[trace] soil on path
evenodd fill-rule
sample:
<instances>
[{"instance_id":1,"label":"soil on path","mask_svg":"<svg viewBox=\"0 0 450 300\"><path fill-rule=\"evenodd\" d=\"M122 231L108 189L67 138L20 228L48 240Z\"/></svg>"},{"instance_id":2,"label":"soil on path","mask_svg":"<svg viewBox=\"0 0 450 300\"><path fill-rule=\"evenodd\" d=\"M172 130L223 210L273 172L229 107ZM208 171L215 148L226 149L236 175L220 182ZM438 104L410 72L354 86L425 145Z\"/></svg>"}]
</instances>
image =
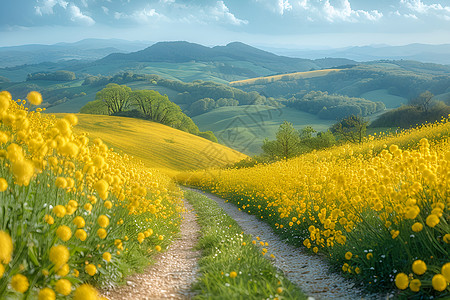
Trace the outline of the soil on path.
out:
<instances>
[{"instance_id":1,"label":"soil on path","mask_svg":"<svg viewBox=\"0 0 450 300\"><path fill-rule=\"evenodd\" d=\"M185 200L185 206L186 210L183 215L184 219L180 226L180 238L173 241L173 242L166 251L155 258L156 263L148 268L144 273L134 275L129 277L125 286L117 287L103 292L104 296L111 300L132 299L190 299L193 295L190 290L192 285L196 280L198 276L198 260L201 256L201 252L194 249L200 236L200 227L196 221L196 217L192 206Z\"/></svg>"},{"instance_id":2,"label":"soil on path","mask_svg":"<svg viewBox=\"0 0 450 300\"><path fill-rule=\"evenodd\" d=\"M305 253L300 247L296 247L288 244L275 234L270 226L264 222L251 215L239 210L236 206L230 203L226 203L225 200L209 193L204 193L198 190L189 189L203 194L216 202L232 218L240 225L246 234L251 234L254 238L260 237L262 241L268 242L268 253L274 254L273 264L293 283L299 286L307 295L316 299L385 299L389 297L379 295L367 296L363 296L362 291L350 281L335 273L330 272L327 262L323 258Z\"/></svg>"}]
</instances>

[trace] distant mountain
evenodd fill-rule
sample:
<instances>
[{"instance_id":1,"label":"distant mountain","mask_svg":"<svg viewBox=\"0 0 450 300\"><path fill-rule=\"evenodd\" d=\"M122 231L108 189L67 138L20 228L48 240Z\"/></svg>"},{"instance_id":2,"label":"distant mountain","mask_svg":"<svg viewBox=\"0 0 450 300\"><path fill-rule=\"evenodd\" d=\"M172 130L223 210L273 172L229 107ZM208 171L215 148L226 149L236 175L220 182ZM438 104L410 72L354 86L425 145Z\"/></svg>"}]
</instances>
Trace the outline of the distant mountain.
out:
<instances>
[{"instance_id":1,"label":"distant mountain","mask_svg":"<svg viewBox=\"0 0 450 300\"><path fill-rule=\"evenodd\" d=\"M0 47L0 67L12 67L27 64L38 64L44 62L57 62L63 60L96 60L112 53L123 52L132 52L147 47L149 43L137 42L131 42L123 40L113 39L87 39L72 43L60 43L51 45L32 44L28 45L5 47Z\"/></svg>"},{"instance_id":2,"label":"distant mountain","mask_svg":"<svg viewBox=\"0 0 450 300\"><path fill-rule=\"evenodd\" d=\"M276 73L282 73L298 71L308 71L312 69L317 69L335 67L335 63L341 64L353 64L356 62L349 60L323 59L316 62L308 59L294 58L284 56L280 56L239 42L230 43L225 46L216 46L211 48L197 44L184 41L177 41L175 42L159 42L143 50L127 54L119 53L110 54L97 62L101 63L105 63L129 61L136 62L154 62L183 63L192 61L211 62L220 62L229 64L233 62L244 62L251 63L257 67L262 67Z\"/></svg>"},{"instance_id":3,"label":"distant mountain","mask_svg":"<svg viewBox=\"0 0 450 300\"><path fill-rule=\"evenodd\" d=\"M401 46L378 45L351 47L322 50L307 50L285 49L267 48L273 52L282 55L312 59L315 59L327 57L334 57L345 58L358 61L360 62L386 59L391 60L412 60L424 62L443 64L450 64L450 44L434 45L421 44L417 43Z\"/></svg>"}]
</instances>

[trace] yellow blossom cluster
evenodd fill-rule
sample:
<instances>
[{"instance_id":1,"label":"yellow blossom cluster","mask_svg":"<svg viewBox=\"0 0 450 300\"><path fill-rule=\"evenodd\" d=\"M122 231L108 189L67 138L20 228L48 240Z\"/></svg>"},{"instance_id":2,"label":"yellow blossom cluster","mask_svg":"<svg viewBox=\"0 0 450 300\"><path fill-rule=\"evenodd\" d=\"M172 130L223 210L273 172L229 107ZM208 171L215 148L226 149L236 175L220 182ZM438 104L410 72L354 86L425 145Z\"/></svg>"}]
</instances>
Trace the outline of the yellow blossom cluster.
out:
<instances>
[{"instance_id":1,"label":"yellow blossom cluster","mask_svg":"<svg viewBox=\"0 0 450 300\"><path fill-rule=\"evenodd\" d=\"M2 217L0 224L0 298L8 298L11 293L26 293L40 299L53 299L71 295L75 299L98 299L98 294L92 287L83 283L95 279L96 283L120 281L119 275L129 271L120 268L130 263L123 254L132 249L160 247L162 237L171 237L177 230L182 209L181 192L169 178L155 170L151 170L126 155L120 155L111 149L99 139L90 140L87 134L74 134L73 128L78 122L76 115L70 114L61 119L41 114L42 109L32 110L32 105L40 105L43 97L37 92L30 92L26 100L14 101L8 92L2 91L0 95L0 210Z\"/></svg>"},{"instance_id":2,"label":"yellow blossom cluster","mask_svg":"<svg viewBox=\"0 0 450 300\"><path fill-rule=\"evenodd\" d=\"M450 253L450 122L445 119L438 123L425 125L396 135L377 138L372 137L362 144L349 144L303 155L294 159L268 164L261 164L251 168L199 171L180 174L177 178L179 182L194 185L224 197L248 213L257 215L285 235L290 235L312 252L325 253L330 259L330 263L338 265L345 275L364 282L375 290L380 287L389 288L410 288L409 293L448 293L450 278L446 277Z\"/></svg>"}]
</instances>

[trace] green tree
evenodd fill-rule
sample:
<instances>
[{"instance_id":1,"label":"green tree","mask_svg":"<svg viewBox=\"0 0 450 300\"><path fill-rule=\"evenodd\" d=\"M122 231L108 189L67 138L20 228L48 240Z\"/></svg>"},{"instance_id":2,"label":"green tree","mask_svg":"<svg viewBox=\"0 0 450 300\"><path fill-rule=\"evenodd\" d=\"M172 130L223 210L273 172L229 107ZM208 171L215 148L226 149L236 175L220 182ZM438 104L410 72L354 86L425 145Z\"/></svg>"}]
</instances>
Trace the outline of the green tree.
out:
<instances>
[{"instance_id":1,"label":"green tree","mask_svg":"<svg viewBox=\"0 0 450 300\"><path fill-rule=\"evenodd\" d=\"M433 103L433 99L434 95L429 91L424 91L426 92L421 93L418 97L414 98L410 101L410 104L417 107L424 112L428 114L429 110Z\"/></svg>"},{"instance_id":2,"label":"green tree","mask_svg":"<svg viewBox=\"0 0 450 300\"><path fill-rule=\"evenodd\" d=\"M264 153L275 159L276 157L281 158L288 159L300 154L300 145L301 141L299 133L293 126L291 122L284 121L280 126L276 134L276 140L272 141L265 139L263 142L262 149Z\"/></svg>"},{"instance_id":3,"label":"green tree","mask_svg":"<svg viewBox=\"0 0 450 300\"><path fill-rule=\"evenodd\" d=\"M362 143L363 138L366 134L366 132L368 121L365 121L362 117L353 115L346 118L335 124L331 128L331 132L338 135L343 139L350 142L355 143Z\"/></svg>"},{"instance_id":4,"label":"green tree","mask_svg":"<svg viewBox=\"0 0 450 300\"><path fill-rule=\"evenodd\" d=\"M103 89L96 94L96 100L102 100L105 104L108 109L108 114L111 115L121 112L125 111L129 106L130 100L129 102L130 97L131 89L125 85L121 85L110 83Z\"/></svg>"}]
</instances>

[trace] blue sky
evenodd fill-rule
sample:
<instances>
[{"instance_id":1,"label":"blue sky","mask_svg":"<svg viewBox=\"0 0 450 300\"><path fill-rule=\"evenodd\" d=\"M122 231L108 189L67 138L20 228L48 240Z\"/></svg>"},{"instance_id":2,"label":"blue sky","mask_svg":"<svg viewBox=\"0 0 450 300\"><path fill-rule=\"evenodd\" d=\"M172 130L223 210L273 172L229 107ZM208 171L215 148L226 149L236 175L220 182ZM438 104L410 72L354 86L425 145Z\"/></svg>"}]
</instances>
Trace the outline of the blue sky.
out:
<instances>
[{"instance_id":1,"label":"blue sky","mask_svg":"<svg viewBox=\"0 0 450 300\"><path fill-rule=\"evenodd\" d=\"M114 38L145 41L184 40L209 45L222 45L232 41L240 41L255 45L285 48L314 48L377 44L402 45L412 43L422 43L437 44L450 43L450 0L444 0L24 0L23 0L0 0L0 46L4 46L37 43L50 44L60 42L72 42L86 38Z\"/></svg>"}]
</instances>

